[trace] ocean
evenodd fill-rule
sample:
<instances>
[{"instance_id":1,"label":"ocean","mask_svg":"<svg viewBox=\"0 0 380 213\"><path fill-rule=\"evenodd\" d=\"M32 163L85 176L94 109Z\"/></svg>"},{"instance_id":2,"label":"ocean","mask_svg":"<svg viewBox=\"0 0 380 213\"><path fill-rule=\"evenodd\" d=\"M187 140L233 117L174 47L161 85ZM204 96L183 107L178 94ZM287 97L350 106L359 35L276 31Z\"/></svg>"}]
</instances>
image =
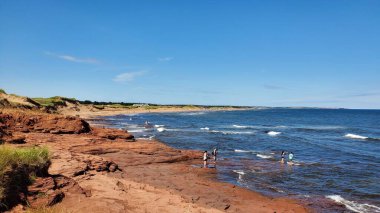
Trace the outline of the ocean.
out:
<instances>
[{"instance_id":1,"label":"ocean","mask_svg":"<svg viewBox=\"0 0 380 213\"><path fill-rule=\"evenodd\" d=\"M257 191L270 196L284 196L312 202L329 201L337 203L345 207L347 211L358 212L380 212L380 110L315 109L277 109L270 109L239 111L156 113L110 116L105 118L105 122L115 128L126 129L138 138L157 139L175 148L205 150L211 152L214 147L219 148L219 159L217 163L218 179ZM279 162L282 151L294 153L294 165L283 164ZM327 208L322 212L335 212L335 210ZM147 120L149 127L144 124Z\"/></svg>"}]
</instances>

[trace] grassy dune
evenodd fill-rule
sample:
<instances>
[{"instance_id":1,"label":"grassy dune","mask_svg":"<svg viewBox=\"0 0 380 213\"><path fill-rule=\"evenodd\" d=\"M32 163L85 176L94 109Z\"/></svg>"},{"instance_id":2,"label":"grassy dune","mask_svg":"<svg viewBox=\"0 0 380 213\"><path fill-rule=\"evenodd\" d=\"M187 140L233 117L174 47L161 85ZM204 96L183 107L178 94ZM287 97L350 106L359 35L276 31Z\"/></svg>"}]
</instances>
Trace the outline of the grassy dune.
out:
<instances>
[{"instance_id":1,"label":"grassy dune","mask_svg":"<svg viewBox=\"0 0 380 213\"><path fill-rule=\"evenodd\" d=\"M55 97L45 98L32 98L32 100L36 101L38 103L43 106L50 106L65 105L65 101L71 102L75 102L77 100L73 98L59 97L61 96L53 96Z\"/></svg>"},{"instance_id":2,"label":"grassy dune","mask_svg":"<svg viewBox=\"0 0 380 213\"><path fill-rule=\"evenodd\" d=\"M50 159L48 148L43 147L19 148L7 145L0 145L0 202L6 196L4 193L5 189L7 186L6 173L11 170L15 167L22 166L34 167L36 168L43 167L47 164Z\"/></svg>"}]
</instances>

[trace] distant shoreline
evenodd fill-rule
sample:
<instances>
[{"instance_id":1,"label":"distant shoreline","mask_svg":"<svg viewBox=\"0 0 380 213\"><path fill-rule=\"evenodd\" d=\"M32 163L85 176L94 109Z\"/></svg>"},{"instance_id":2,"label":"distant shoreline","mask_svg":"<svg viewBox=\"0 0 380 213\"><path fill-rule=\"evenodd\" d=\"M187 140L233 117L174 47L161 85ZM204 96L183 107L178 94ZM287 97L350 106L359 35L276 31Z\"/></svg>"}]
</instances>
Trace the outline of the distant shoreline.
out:
<instances>
[{"instance_id":1,"label":"distant shoreline","mask_svg":"<svg viewBox=\"0 0 380 213\"><path fill-rule=\"evenodd\" d=\"M109 116L134 114L151 113L164 113L187 112L199 112L222 111L232 111L253 110L257 108L251 107L212 107L208 108L194 107L190 108L176 107L170 107L162 106L155 108L149 109L142 107L135 108L131 109L121 108L113 108L109 107L99 110L95 110L86 106L82 106L79 111L70 110L62 109L60 111L61 114L73 116L78 116L85 119L92 119L90 118Z\"/></svg>"}]
</instances>

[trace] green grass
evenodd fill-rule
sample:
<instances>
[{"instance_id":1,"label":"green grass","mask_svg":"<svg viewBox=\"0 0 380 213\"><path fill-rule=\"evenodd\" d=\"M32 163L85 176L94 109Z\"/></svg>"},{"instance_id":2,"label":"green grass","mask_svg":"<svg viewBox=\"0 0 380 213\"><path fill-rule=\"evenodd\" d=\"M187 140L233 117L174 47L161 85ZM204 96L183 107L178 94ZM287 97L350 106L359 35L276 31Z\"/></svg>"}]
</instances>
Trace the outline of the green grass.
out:
<instances>
[{"instance_id":1,"label":"green grass","mask_svg":"<svg viewBox=\"0 0 380 213\"><path fill-rule=\"evenodd\" d=\"M127 108L129 107L121 104L116 103L118 104L115 104L107 105L108 107L113 108Z\"/></svg>"},{"instance_id":2,"label":"green grass","mask_svg":"<svg viewBox=\"0 0 380 213\"><path fill-rule=\"evenodd\" d=\"M65 101L71 102L75 102L77 100L74 98L69 98L57 96L53 96L55 97L45 98L32 98L32 100L36 101L38 103L43 106L50 106L65 105Z\"/></svg>"},{"instance_id":3,"label":"green grass","mask_svg":"<svg viewBox=\"0 0 380 213\"><path fill-rule=\"evenodd\" d=\"M94 105L94 108L101 110L103 110L105 108L104 105Z\"/></svg>"},{"instance_id":4,"label":"green grass","mask_svg":"<svg viewBox=\"0 0 380 213\"><path fill-rule=\"evenodd\" d=\"M144 106L144 109L148 110L153 109L157 109L161 107L156 106Z\"/></svg>"},{"instance_id":5,"label":"green grass","mask_svg":"<svg viewBox=\"0 0 380 213\"><path fill-rule=\"evenodd\" d=\"M0 94L8 94L4 91L6 90L0 89Z\"/></svg>"},{"instance_id":6,"label":"green grass","mask_svg":"<svg viewBox=\"0 0 380 213\"><path fill-rule=\"evenodd\" d=\"M13 146L7 145L0 145L0 201L4 196L4 187L3 183L5 173L10 170L13 166L26 165L36 167L41 167L45 166L50 159L49 150L45 147L32 147L18 148Z\"/></svg>"}]
</instances>

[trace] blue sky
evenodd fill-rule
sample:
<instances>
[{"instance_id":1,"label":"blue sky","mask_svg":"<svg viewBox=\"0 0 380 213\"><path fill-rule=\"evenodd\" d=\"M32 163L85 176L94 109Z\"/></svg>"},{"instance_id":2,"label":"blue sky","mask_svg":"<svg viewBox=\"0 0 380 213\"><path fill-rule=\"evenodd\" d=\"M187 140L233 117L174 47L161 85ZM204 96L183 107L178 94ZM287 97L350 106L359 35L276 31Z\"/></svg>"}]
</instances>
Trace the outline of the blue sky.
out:
<instances>
[{"instance_id":1,"label":"blue sky","mask_svg":"<svg viewBox=\"0 0 380 213\"><path fill-rule=\"evenodd\" d=\"M105 101L146 102L166 104L217 104L279 106L306 106L362 108L380 108L380 1L332 0L304 1L206 1L202 0L186 1L153 0L149 1L35 1L1 0L0 5L0 87L11 93L35 97L45 97L59 95L84 99Z\"/></svg>"}]
</instances>

